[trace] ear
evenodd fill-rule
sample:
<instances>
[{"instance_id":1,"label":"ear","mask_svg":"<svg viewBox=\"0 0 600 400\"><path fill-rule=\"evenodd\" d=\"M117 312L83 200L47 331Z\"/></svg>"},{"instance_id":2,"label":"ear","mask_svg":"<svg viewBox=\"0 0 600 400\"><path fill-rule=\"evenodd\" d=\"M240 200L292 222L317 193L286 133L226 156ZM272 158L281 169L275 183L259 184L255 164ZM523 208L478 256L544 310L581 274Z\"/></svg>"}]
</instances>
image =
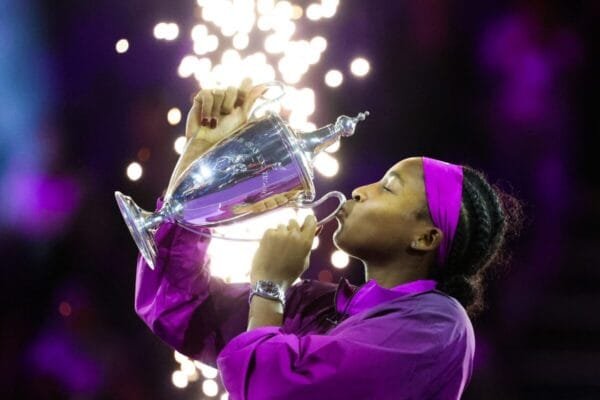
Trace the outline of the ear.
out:
<instances>
[{"instance_id":1,"label":"ear","mask_svg":"<svg viewBox=\"0 0 600 400\"><path fill-rule=\"evenodd\" d=\"M443 238L443 232L439 228L435 227L427 227L416 235L410 245L411 249L419 251L432 251L436 250L439 246Z\"/></svg>"}]
</instances>

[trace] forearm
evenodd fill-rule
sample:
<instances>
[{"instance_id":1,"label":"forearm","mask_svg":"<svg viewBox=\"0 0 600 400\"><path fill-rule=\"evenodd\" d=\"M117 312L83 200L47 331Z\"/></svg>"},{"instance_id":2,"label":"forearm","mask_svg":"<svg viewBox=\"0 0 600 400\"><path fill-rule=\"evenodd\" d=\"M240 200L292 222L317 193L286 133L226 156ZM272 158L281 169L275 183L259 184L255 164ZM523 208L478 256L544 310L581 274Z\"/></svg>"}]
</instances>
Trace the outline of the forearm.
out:
<instances>
[{"instance_id":1,"label":"forearm","mask_svg":"<svg viewBox=\"0 0 600 400\"><path fill-rule=\"evenodd\" d=\"M279 301L267 299L256 295L254 295L250 304L247 332L257 328L265 326L283 326L283 313L284 307Z\"/></svg>"},{"instance_id":2,"label":"forearm","mask_svg":"<svg viewBox=\"0 0 600 400\"><path fill-rule=\"evenodd\" d=\"M159 332L165 336L164 340L176 347L183 341L183 335L179 325L186 325L194 310L207 296L210 278L207 267L206 251L209 241L206 237L199 237L173 224L165 224L160 227L155 236L158 252L155 269L150 269L143 259L139 257L137 267L135 301L136 312L154 332Z\"/></svg>"},{"instance_id":3,"label":"forearm","mask_svg":"<svg viewBox=\"0 0 600 400\"><path fill-rule=\"evenodd\" d=\"M206 251L210 239L194 234L173 224L164 224L157 233L157 244L159 252L155 269L151 270L141 258L138 263L135 302L136 312L154 333L171 346L180 352L213 366L221 347L234 337L245 331L248 324L248 300L249 285L245 283L225 283L220 278L211 277L208 269Z\"/></svg>"}]
</instances>

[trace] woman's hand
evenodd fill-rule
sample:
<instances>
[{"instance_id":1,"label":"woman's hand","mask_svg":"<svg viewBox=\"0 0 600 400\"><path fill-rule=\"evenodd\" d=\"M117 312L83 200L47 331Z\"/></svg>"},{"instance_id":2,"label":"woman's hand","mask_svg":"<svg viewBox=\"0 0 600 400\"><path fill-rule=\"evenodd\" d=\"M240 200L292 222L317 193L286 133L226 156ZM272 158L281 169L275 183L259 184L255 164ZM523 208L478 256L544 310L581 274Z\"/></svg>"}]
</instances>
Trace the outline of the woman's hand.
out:
<instances>
[{"instance_id":1,"label":"woman's hand","mask_svg":"<svg viewBox=\"0 0 600 400\"><path fill-rule=\"evenodd\" d=\"M177 185L179 176L193 162L219 141L229 136L248 121L250 109L255 102L267 89L267 85L259 85L252 87L252 81L246 77L239 88L230 87L225 90L215 89L203 89L194 97L193 104L188 114L186 124L186 132L187 144L175 167L166 191L167 198Z\"/></svg>"},{"instance_id":2,"label":"woman's hand","mask_svg":"<svg viewBox=\"0 0 600 400\"><path fill-rule=\"evenodd\" d=\"M276 229L270 229L266 231L261 241L257 252L254 257L250 274L251 284L255 283L259 280L269 280L281 285L285 291L308 267L308 260L316 230L316 218L312 215L308 215L301 227L296 220L290 220L288 225L281 225Z\"/></svg>"},{"instance_id":3,"label":"woman's hand","mask_svg":"<svg viewBox=\"0 0 600 400\"><path fill-rule=\"evenodd\" d=\"M225 138L247 122L252 105L268 88L264 85L259 85L252 87L252 80L246 77L239 88L231 87L224 90L220 89L203 89L194 97L193 104L187 116L186 129L186 135L187 139L199 138L207 142L211 145Z\"/></svg>"}]
</instances>

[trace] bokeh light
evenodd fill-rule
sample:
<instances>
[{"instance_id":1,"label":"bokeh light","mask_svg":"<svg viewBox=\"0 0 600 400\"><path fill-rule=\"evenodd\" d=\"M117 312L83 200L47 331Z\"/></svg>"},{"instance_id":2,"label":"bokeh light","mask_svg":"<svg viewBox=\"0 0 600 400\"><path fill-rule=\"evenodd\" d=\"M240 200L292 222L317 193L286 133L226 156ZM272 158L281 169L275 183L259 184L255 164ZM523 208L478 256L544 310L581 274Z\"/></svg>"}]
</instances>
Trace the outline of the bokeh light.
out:
<instances>
[{"instance_id":1,"label":"bokeh light","mask_svg":"<svg viewBox=\"0 0 600 400\"><path fill-rule=\"evenodd\" d=\"M319 237L317 236L315 236L312 243L311 248L311 250L314 250L318 248L320 243Z\"/></svg>"},{"instance_id":2,"label":"bokeh light","mask_svg":"<svg viewBox=\"0 0 600 400\"><path fill-rule=\"evenodd\" d=\"M187 376L183 371L177 370L172 373L172 375L171 379L174 386L178 388L182 389L188 386L188 380Z\"/></svg>"},{"instance_id":3,"label":"bokeh light","mask_svg":"<svg viewBox=\"0 0 600 400\"><path fill-rule=\"evenodd\" d=\"M139 149L137 153L137 157L140 162L145 162L149 160L151 156L151 152L149 148L147 147L143 147Z\"/></svg>"},{"instance_id":4,"label":"bokeh light","mask_svg":"<svg viewBox=\"0 0 600 400\"><path fill-rule=\"evenodd\" d=\"M317 3L313 3L308 5L306 9L306 16L309 20L316 21L317 21L322 18L322 12L321 5Z\"/></svg>"},{"instance_id":5,"label":"bokeh light","mask_svg":"<svg viewBox=\"0 0 600 400\"><path fill-rule=\"evenodd\" d=\"M117 41L115 45L115 49L117 53L122 54L128 51L129 47L129 42L127 39L123 38Z\"/></svg>"},{"instance_id":6,"label":"bokeh light","mask_svg":"<svg viewBox=\"0 0 600 400\"><path fill-rule=\"evenodd\" d=\"M249 38L248 34L244 33L238 33L232 38L232 43L235 48L239 50L242 50L248 47L249 42Z\"/></svg>"},{"instance_id":7,"label":"bokeh light","mask_svg":"<svg viewBox=\"0 0 600 400\"><path fill-rule=\"evenodd\" d=\"M343 75L340 70L336 70L335 69L327 72L324 79L327 86L332 87L338 87L342 84L343 80Z\"/></svg>"},{"instance_id":8,"label":"bokeh light","mask_svg":"<svg viewBox=\"0 0 600 400\"><path fill-rule=\"evenodd\" d=\"M217 384L214 380L210 379L206 379L202 384L202 391L206 396L211 397L215 397L218 393L219 389Z\"/></svg>"},{"instance_id":9,"label":"bokeh light","mask_svg":"<svg viewBox=\"0 0 600 400\"><path fill-rule=\"evenodd\" d=\"M334 153L338 151L339 150L341 141L337 141L325 149L326 152L330 153Z\"/></svg>"},{"instance_id":10,"label":"bokeh light","mask_svg":"<svg viewBox=\"0 0 600 400\"><path fill-rule=\"evenodd\" d=\"M59 312L63 317L67 317L71 315L72 309L72 308L69 302L65 301L64 301L60 303L59 308Z\"/></svg>"},{"instance_id":11,"label":"bokeh light","mask_svg":"<svg viewBox=\"0 0 600 400\"><path fill-rule=\"evenodd\" d=\"M218 374L218 370L208 365L198 361L194 361L195 366L199 369L203 377L204 377L208 379L214 379L216 378Z\"/></svg>"},{"instance_id":12,"label":"bokeh light","mask_svg":"<svg viewBox=\"0 0 600 400\"><path fill-rule=\"evenodd\" d=\"M324 37L320 36L316 36L311 39L310 44L315 50L321 53L325 51L327 47L327 41Z\"/></svg>"},{"instance_id":13,"label":"bokeh light","mask_svg":"<svg viewBox=\"0 0 600 400\"><path fill-rule=\"evenodd\" d=\"M359 57L355 59L351 62L350 67L352 74L358 77L363 77L369 73L370 69L370 63L364 58Z\"/></svg>"},{"instance_id":14,"label":"bokeh light","mask_svg":"<svg viewBox=\"0 0 600 400\"><path fill-rule=\"evenodd\" d=\"M179 35L179 27L176 23L168 22L170 23L165 22L161 22L156 24L153 31L154 37L159 40L163 40L170 41L175 40Z\"/></svg>"},{"instance_id":15,"label":"bokeh light","mask_svg":"<svg viewBox=\"0 0 600 400\"><path fill-rule=\"evenodd\" d=\"M328 269L322 269L318 274L317 279L322 282L332 282L333 280L333 276L332 272Z\"/></svg>"},{"instance_id":16,"label":"bokeh light","mask_svg":"<svg viewBox=\"0 0 600 400\"><path fill-rule=\"evenodd\" d=\"M340 250L335 250L331 255L331 264L336 268L341 269L346 268L349 263L350 260L348 254Z\"/></svg>"},{"instance_id":17,"label":"bokeh light","mask_svg":"<svg viewBox=\"0 0 600 400\"><path fill-rule=\"evenodd\" d=\"M126 170L126 174L128 178L132 181L136 181L140 179L142 177L143 171L142 167L138 162L133 162L128 165L128 166Z\"/></svg>"},{"instance_id":18,"label":"bokeh light","mask_svg":"<svg viewBox=\"0 0 600 400\"><path fill-rule=\"evenodd\" d=\"M181 371L185 373L187 377L192 376L196 373L196 367L193 361L189 359L186 359L182 361L181 366Z\"/></svg>"},{"instance_id":19,"label":"bokeh light","mask_svg":"<svg viewBox=\"0 0 600 400\"><path fill-rule=\"evenodd\" d=\"M339 6L339 0L322 0L321 5L320 13L322 18L331 18L336 15L338 4Z\"/></svg>"},{"instance_id":20,"label":"bokeh light","mask_svg":"<svg viewBox=\"0 0 600 400\"><path fill-rule=\"evenodd\" d=\"M180 110L178 108L174 107L169 110L167 114L167 119L169 124L172 125L176 125L180 122L182 118L182 114Z\"/></svg>"},{"instance_id":21,"label":"bokeh light","mask_svg":"<svg viewBox=\"0 0 600 400\"><path fill-rule=\"evenodd\" d=\"M313 163L317 171L324 176L329 178L334 176L338 173L339 169L339 162L333 157L329 153L324 152L317 155L314 159Z\"/></svg>"},{"instance_id":22,"label":"bokeh light","mask_svg":"<svg viewBox=\"0 0 600 400\"><path fill-rule=\"evenodd\" d=\"M182 154L184 150L187 140L185 136L179 136L174 142L174 149L177 154Z\"/></svg>"}]
</instances>

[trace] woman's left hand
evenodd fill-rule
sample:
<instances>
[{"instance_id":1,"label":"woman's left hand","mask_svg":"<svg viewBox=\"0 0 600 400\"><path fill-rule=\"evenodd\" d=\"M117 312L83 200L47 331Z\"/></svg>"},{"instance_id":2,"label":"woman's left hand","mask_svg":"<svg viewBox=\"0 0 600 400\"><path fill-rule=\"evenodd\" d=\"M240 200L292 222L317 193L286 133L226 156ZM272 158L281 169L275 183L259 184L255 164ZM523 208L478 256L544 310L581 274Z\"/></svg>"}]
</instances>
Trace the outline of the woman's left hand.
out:
<instances>
[{"instance_id":1,"label":"woman's left hand","mask_svg":"<svg viewBox=\"0 0 600 400\"><path fill-rule=\"evenodd\" d=\"M287 226L282 224L276 229L270 229L265 232L254 258L250 274L251 284L255 283L259 280L270 280L281 286L285 291L308 267L308 260L317 226L315 217L309 214L301 227L296 220L291 220Z\"/></svg>"},{"instance_id":2,"label":"woman's left hand","mask_svg":"<svg viewBox=\"0 0 600 400\"><path fill-rule=\"evenodd\" d=\"M251 78L245 78L239 88L231 87L224 89L204 89L199 91L194 98L192 106L188 114L186 124L186 135L187 139L199 138L212 145L229 136L248 121L251 108L258 99L268 88L265 84L253 86Z\"/></svg>"}]
</instances>

